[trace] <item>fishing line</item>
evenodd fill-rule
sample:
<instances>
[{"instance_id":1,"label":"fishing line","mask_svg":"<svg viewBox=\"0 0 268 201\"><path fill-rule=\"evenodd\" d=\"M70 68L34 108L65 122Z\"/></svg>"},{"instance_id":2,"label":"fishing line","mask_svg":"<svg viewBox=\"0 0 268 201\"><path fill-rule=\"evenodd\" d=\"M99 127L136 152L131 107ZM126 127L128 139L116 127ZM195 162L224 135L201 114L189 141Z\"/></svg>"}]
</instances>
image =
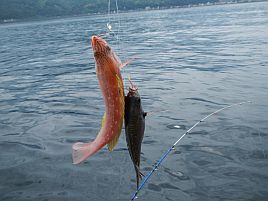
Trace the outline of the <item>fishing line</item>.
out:
<instances>
[{"instance_id":1,"label":"fishing line","mask_svg":"<svg viewBox=\"0 0 268 201\"><path fill-rule=\"evenodd\" d=\"M119 11L118 2L119 1L115 0L116 10L116 14L118 23L118 27L116 36L117 40L117 48L119 52L119 55L122 56L123 52L122 48L120 44L121 40L120 42L121 37L120 39L121 27L121 21ZM125 84L126 86L125 76L123 76L123 84L126 88ZM123 66L122 73L123 74L125 74L125 69ZM123 58L125 59L124 56Z\"/></svg>"},{"instance_id":2,"label":"fishing line","mask_svg":"<svg viewBox=\"0 0 268 201\"><path fill-rule=\"evenodd\" d=\"M136 191L133 195L131 199L131 201L132 201L137 198L137 196L139 192L144 186L146 183L161 164L163 161L172 150L174 150L174 147L188 134L199 124L202 122L203 122L210 117L224 110L232 107L237 105L241 105L245 103L251 103L251 101L246 101L238 103L237 103L230 105L227 106L213 112L203 118L197 122L189 129L173 144L161 157L154 166L152 170L146 175L142 181L142 182Z\"/></svg>"},{"instance_id":3,"label":"fishing line","mask_svg":"<svg viewBox=\"0 0 268 201\"><path fill-rule=\"evenodd\" d=\"M114 31L111 19L111 0L109 0L108 3L108 22L106 24L108 31L107 33L99 35L105 37L110 36L116 38L116 44L119 56L120 58L123 53L123 51L120 44L121 40L120 36L121 30L121 21L120 17L119 10L118 0L115 0L115 11L113 12L117 13L114 15L117 16L113 19L117 21L117 27L116 31ZM125 76L123 76L123 84L125 87ZM122 74L125 74L125 70L123 67L122 72Z\"/></svg>"},{"instance_id":4,"label":"fishing line","mask_svg":"<svg viewBox=\"0 0 268 201\"><path fill-rule=\"evenodd\" d=\"M110 21L110 7L111 3L110 0L108 2L108 23L106 24L109 31L110 31L112 27L111 28Z\"/></svg>"},{"instance_id":5,"label":"fishing line","mask_svg":"<svg viewBox=\"0 0 268 201\"><path fill-rule=\"evenodd\" d=\"M106 33L104 34L99 35L102 36L115 36L115 37L117 41L117 44L119 40L120 26L120 22L119 9L117 0L115 0L115 8L114 12L116 13L117 22L117 26L118 26L116 33L113 29L113 23L111 19L111 0L109 0L108 3L108 10L107 14L108 22L106 24L106 28L108 29ZM115 19L114 17L114 19L113 22Z\"/></svg>"},{"instance_id":6,"label":"fishing line","mask_svg":"<svg viewBox=\"0 0 268 201\"><path fill-rule=\"evenodd\" d=\"M117 37L118 49L120 52L120 37L119 37L121 22L120 21L120 17L119 13L118 4L117 0L115 0L116 8L116 14L118 22L118 26L117 35L116 34Z\"/></svg>"},{"instance_id":7,"label":"fishing line","mask_svg":"<svg viewBox=\"0 0 268 201\"><path fill-rule=\"evenodd\" d=\"M107 28L107 32L104 34L99 35L99 36L106 37L111 37L116 39L116 41L117 51L120 59L121 57L123 62L124 62L127 60L127 65L133 60L135 59L133 58L131 59L126 59L126 55L122 55L125 53L123 46L121 42L122 41L122 37L120 37L125 35L125 29L121 29L122 26L120 14L118 0L115 0L115 7L114 11L111 7L111 0L108 0L108 13L107 15L108 19L106 24ZM125 89L127 90L128 88L126 85L126 81L125 77L127 76L123 76L123 84ZM123 66L123 69L121 69L122 74L125 75L125 69ZM115 14L116 15L111 15L112 9ZM117 26L114 29L113 24ZM112 20L112 16L114 17Z\"/></svg>"}]
</instances>

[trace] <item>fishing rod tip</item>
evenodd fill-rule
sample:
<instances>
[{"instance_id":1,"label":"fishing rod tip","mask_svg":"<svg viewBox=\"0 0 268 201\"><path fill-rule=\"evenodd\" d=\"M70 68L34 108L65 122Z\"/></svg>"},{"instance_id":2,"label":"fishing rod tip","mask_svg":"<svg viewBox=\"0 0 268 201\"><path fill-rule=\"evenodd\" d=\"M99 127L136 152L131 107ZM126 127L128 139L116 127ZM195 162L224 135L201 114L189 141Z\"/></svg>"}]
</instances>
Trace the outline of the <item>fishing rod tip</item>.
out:
<instances>
[{"instance_id":1,"label":"fishing rod tip","mask_svg":"<svg viewBox=\"0 0 268 201\"><path fill-rule=\"evenodd\" d=\"M139 197L135 196L131 198L131 201L138 199L138 198Z\"/></svg>"},{"instance_id":2,"label":"fishing rod tip","mask_svg":"<svg viewBox=\"0 0 268 201\"><path fill-rule=\"evenodd\" d=\"M138 196L138 191L136 191L132 197L131 200L132 201L139 198L138 197L137 194Z\"/></svg>"}]
</instances>

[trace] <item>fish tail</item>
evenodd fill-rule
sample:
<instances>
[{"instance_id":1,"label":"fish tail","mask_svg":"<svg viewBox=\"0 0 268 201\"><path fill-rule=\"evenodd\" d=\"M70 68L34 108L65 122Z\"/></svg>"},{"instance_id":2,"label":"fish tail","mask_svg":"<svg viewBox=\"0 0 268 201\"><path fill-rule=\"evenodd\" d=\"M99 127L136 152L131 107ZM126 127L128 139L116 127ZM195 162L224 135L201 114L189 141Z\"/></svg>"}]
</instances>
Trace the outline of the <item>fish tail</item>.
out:
<instances>
[{"instance_id":1,"label":"fish tail","mask_svg":"<svg viewBox=\"0 0 268 201\"><path fill-rule=\"evenodd\" d=\"M135 166L136 176L137 190L139 187L139 181L141 180L144 175L142 174L137 166Z\"/></svg>"},{"instance_id":2,"label":"fish tail","mask_svg":"<svg viewBox=\"0 0 268 201\"><path fill-rule=\"evenodd\" d=\"M78 164L82 162L88 158L96 152L96 150L93 145L91 141L91 143L86 143L78 142L74 144L73 143L72 150L73 148L72 156L73 160L73 164Z\"/></svg>"},{"instance_id":3,"label":"fish tail","mask_svg":"<svg viewBox=\"0 0 268 201\"><path fill-rule=\"evenodd\" d=\"M139 188L139 184L140 176L138 172L136 170L136 180L137 190Z\"/></svg>"}]
</instances>

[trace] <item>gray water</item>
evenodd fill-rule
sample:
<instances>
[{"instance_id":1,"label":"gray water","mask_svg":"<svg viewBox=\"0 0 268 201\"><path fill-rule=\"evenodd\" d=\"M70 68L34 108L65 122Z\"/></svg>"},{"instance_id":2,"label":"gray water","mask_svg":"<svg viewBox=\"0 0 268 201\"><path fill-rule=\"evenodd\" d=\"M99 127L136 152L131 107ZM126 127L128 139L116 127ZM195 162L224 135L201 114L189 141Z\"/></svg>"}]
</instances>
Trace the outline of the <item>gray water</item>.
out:
<instances>
[{"instance_id":1,"label":"gray water","mask_svg":"<svg viewBox=\"0 0 268 201\"><path fill-rule=\"evenodd\" d=\"M169 110L147 116L145 136L142 147L141 170L145 175L165 151L188 129L197 121L206 115L226 105L249 100L253 102L226 110L201 124L190 134L185 137L140 192L138 200L151 201L155 200L214 201L226 200L231 201L264 201L268 200L268 53L268 2L258 3L215 6L155 11L120 13L121 27L119 38L109 37L108 41L123 60L133 57L137 58L122 71L125 78L130 75L139 88L145 111ZM76 166L72 165L71 150L73 142L93 140L100 129L104 106L95 73L94 61L90 44L90 35L104 33L108 15L90 16L0 25L0 194L0 201L84 201L129 200L135 189L135 172L126 147L124 129L115 151L110 154L106 147L84 163ZM118 28L118 15L111 18L114 28Z\"/></svg>"}]
</instances>

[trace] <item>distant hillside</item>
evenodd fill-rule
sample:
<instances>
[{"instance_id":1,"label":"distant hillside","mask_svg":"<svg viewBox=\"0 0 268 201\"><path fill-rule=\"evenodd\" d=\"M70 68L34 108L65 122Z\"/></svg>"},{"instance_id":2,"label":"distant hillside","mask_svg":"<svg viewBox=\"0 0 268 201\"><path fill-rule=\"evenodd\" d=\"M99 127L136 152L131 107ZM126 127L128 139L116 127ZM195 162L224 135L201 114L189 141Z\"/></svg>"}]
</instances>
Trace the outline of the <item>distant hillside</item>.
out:
<instances>
[{"instance_id":1,"label":"distant hillside","mask_svg":"<svg viewBox=\"0 0 268 201\"><path fill-rule=\"evenodd\" d=\"M107 12L108 0L0 0L0 20L9 19L14 19L37 18L43 17L64 16L93 13L102 12L102 13ZM211 2L209 3L222 2L225 0L118 0L119 10L127 10L142 9L150 7L159 7L182 6L192 4L197 4ZM115 0L111 0L111 9L115 9Z\"/></svg>"}]
</instances>

